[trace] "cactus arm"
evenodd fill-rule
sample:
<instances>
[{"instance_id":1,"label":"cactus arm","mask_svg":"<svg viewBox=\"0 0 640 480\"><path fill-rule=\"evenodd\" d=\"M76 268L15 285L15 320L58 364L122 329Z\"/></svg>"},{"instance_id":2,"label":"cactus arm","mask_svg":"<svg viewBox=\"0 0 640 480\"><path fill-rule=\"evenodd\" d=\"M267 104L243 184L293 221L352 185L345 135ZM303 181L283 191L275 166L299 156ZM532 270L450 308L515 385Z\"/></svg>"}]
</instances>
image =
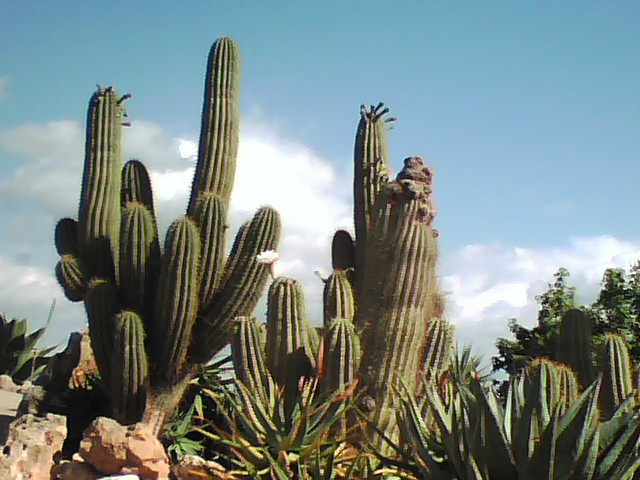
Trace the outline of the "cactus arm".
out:
<instances>
[{"instance_id":1,"label":"cactus arm","mask_svg":"<svg viewBox=\"0 0 640 480\"><path fill-rule=\"evenodd\" d=\"M58 262L55 268L55 272L58 283L62 286L64 294L70 301L75 302L84 300L87 288L87 279L80 262L73 254L64 254Z\"/></svg>"},{"instance_id":2,"label":"cactus arm","mask_svg":"<svg viewBox=\"0 0 640 480\"><path fill-rule=\"evenodd\" d=\"M59 220L55 228L54 241L57 252L60 256L68 254L77 256L79 251L78 246L78 222L70 218L64 218Z\"/></svg>"},{"instance_id":3,"label":"cactus arm","mask_svg":"<svg viewBox=\"0 0 640 480\"><path fill-rule=\"evenodd\" d=\"M120 309L116 287L114 283L105 279L94 278L89 282L85 302L85 308L87 313L90 339L99 372L107 384L110 380L111 370L111 362L113 351L113 342L115 331L115 318Z\"/></svg>"},{"instance_id":4,"label":"cactus arm","mask_svg":"<svg viewBox=\"0 0 640 480\"><path fill-rule=\"evenodd\" d=\"M224 37L217 40L211 48L208 61L197 165L187 212L189 216L194 214L198 197L206 191L222 196L226 206L229 202L235 176L236 160L239 141L239 107L240 53L236 42L230 38Z\"/></svg>"},{"instance_id":5,"label":"cactus arm","mask_svg":"<svg viewBox=\"0 0 640 480\"><path fill-rule=\"evenodd\" d=\"M209 193L205 193L200 196L195 209L194 218L200 230L202 249L200 292L200 305L206 306L211 304L219 287L224 259L226 224L226 208L222 197Z\"/></svg>"},{"instance_id":6,"label":"cactus arm","mask_svg":"<svg viewBox=\"0 0 640 480\"><path fill-rule=\"evenodd\" d=\"M155 314L155 326L149 331L151 347L152 373L153 380L158 384L172 384L178 381L184 372L184 362L198 308L198 271L201 248L198 227L187 216L173 222L169 229L165 243Z\"/></svg>"},{"instance_id":7,"label":"cactus arm","mask_svg":"<svg viewBox=\"0 0 640 480\"><path fill-rule=\"evenodd\" d=\"M266 287L270 275L268 266L257 261L256 256L264 251L276 249L280 238L281 222L278 212L270 207L261 207L250 222L240 230L229 258L220 284L220 288L210 306L204 306L197 321L194 339L190 352L191 362L206 362L229 342L233 327L231 322L236 316L251 315Z\"/></svg>"},{"instance_id":8,"label":"cactus arm","mask_svg":"<svg viewBox=\"0 0 640 480\"><path fill-rule=\"evenodd\" d=\"M119 257L119 288L125 308L133 310L143 317L147 329L151 328L151 321L155 304L155 296L157 292L160 263L160 248L157 233L156 223L153 215L146 205L132 201L123 208Z\"/></svg>"},{"instance_id":9,"label":"cactus arm","mask_svg":"<svg viewBox=\"0 0 640 480\"><path fill-rule=\"evenodd\" d=\"M128 160L122 170L121 179L120 203L123 208L130 202L136 202L145 206L154 216L155 222L155 210L152 186L149 174L145 166L138 160Z\"/></svg>"},{"instance_id":10,"label":"cactus arm","mask_svg":"<svg viewBox=\"0 0 640 480\"><path fill-rule=\"evenodd\" d=\"M394 119L385 116L388 111L381 103L368 109L361 105L360 120L357 129L354 153L354 220L356 240L356 291L359 292L364 273L363 268L367 252L368 236L373 223L373 209L379 193L389 179L389 156L385 128L385 124Z\"/></svg>"},{"instance_id":11,"label":"cactus arm","mask_svg":"<svg viewBox=\"0 0 640 480\"><path fill-rule=\"evenodd\" d=\"M331 254L332 252L332 266L333 270L354 271L356 266L356 256L355 243L350 233L344 230L337 230L332 239Z\"/></svg>"},{"instance_id":12,"label":"cactus arm","mask_svg":"<svg viewBox=\"0 0 640 480\"><path fill-rule=\"evenodd\" d=\"M108 279L115 279L114 258L117 258L120 221L120 175L122 162L121 157L121 131L124 109L117 93L112 87L98 89L91 98L89 105L84 167L78 223L80 249L82 253L81 261L86 264L91 274Z\"/></svg>"},{"instance_id":13,"label":"cactus arm","mask_svg":"<svg viewBox=\"0 0 640 480\"><path fill-rule=\"evenodd\" d=\"M351 285L346 272L342 270L338 270L333 272L331 276L324 282L323 299L324 308L323 315L323 325L325 329L328 328L331 322L335 318L344 318L353 321L355 314L355 300Z\"/></svg>"},{"instance_id":14,"label":"cactus arm","mask_svg":"<svg viewBox=\"0 0 640 480\"><path fill-rule=\"evenodd\" d=\"M112 371L117 373L112 376L112 398L114 416L121 424L126 425L137 422L143 415L145 407L148 376L148 366L144 343L144 332L142 319L134 312L124 311L115 316L115 335L112 362Z\"/></svg>"}]
</instances>

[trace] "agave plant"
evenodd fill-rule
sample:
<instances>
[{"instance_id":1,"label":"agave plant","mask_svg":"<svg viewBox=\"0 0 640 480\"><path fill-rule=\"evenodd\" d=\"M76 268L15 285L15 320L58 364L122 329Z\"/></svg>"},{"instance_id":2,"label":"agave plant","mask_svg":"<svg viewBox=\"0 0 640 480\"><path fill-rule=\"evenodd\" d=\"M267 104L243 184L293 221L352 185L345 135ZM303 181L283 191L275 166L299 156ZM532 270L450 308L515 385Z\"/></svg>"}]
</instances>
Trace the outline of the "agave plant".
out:
<instances>
[{"instance_id":1,"label":"agave plant","mask_svg":"<svg viewBox=\"0 0 640 480\"><path fill-rule=\"evenodd\" d=\"M201 433L229 448L232 453L225 460L234 465L229 473L236 478L312 479L337 478L352 478L354 465L361 455L342 438L330 435L339 419L354 405L354 400L349 397L349 392L335 392L331 394L318 393L318 379L312 379L301 385L301 394L292 410L285 408L285 390L279 387L271 380L263 391L251 390L240 381L235 381L235 391L227 391L227 399L232 406L227 420L233 425L232 434L212 424L198 428ZM217 402L221 399L210 393Z\"/></svg>"},{"instance_id":2,"label":"agave plant","mask_svg":"<svg viewBox=\"0 0 640 480\"><path fill-rule=\"evenodd\" d=\"M51 347L41 350L37 350L37 345L46 331L46 325L28 334L28 327L27 320L14 318L10 320L4 315L0 313L0 374L10 375L14 381L20 383L37 375L46 362L46 355L56 347ZM55 303L53 303L47 323L49 323Z\"/></svg>"},{"instance_id":3,"label":"agave plant","mask_svg":"<svg viewBox=\"0 0 640 480\"><path fill-rule=\"evenodd\" d=\"M598 398L601 382L600 378L587 388L563 415L559 403L554 404L547 389L541 387L540 380L526 383L522 376L511 380L506 408L502 407L494 390L485 388L477 378L468 387L458 384L454 401L447 407L437 392L427 392L427 401L436 414L438 437L431 432L414 400L405 389L401 394L398 421L406 444L413 444L413 460L405 456L407 470L416 472L424 478L441 479L546 479L553 480L586 479L613 480L632 479L640 467L639 445L640 431L640 413L623 404L608 422L599 422Z\"/></svg>"}]
</instances>

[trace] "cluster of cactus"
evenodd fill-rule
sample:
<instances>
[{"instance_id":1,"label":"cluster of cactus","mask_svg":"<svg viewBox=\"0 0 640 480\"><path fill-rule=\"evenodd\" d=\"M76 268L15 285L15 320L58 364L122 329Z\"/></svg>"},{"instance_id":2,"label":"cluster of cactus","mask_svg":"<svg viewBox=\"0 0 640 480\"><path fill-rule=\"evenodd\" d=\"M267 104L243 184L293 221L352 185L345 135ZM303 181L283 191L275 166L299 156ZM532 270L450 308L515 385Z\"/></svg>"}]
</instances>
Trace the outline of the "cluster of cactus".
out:
<instances>
[{"instance_id":1,"label":"cluster of cactus","mask_svg":"<svg viewBox=\"0 0 640 480\"><path fill-rule=\"evenodd\" d=\"M316 377L318 388L313 391L317 394L357 395L372 428L359 431L384 450L388 439L397 439L399 430L395 420L394 387L402 382L417 394L423 387L422 377L435 381L448 364L454 342L452 326L443 318L443 297L436 280L436 269L438 257L437 232L433 227L435 212L432 200L433 172L419 156L406 158L401 172L393 180L389 178L389 159L385 125L395 119L386 117L388 109L380 105L362 108L356 136L354 160L354 208L355 240L345 229L335 232L332 242L332 274L324 279L322 328L314 328L307 316L301 283L285 277L274 279L268 294L266 327L262 331L255 319L243 319L239 322L232 350L236 375L240 382L269 402L273 402L274 388L284 393L284 413L291 413L303 395L305 380ZM352 413L344 412L335 425L344 436L360 423ZM247 404L244 409L250 413L254 408Z\"/></svg>"},{"instance_id":2,"label":"cluster of cactus","mask_svg":"<svg viewBox=\"0 0 640 480\"><path fill-rule=\"evenodd\" d=\"M133 159L122 166L121 134L127 115L123 103L130 95L119 96L114 88L98 88L89 101L85 156L78 220L64 218L58 222L55 233L55 245L61 257L56 267L57 277L67 297L73 301L85 301L91 342L100 374L110 393L115 418L124 423L154 418L160 420L177 405L186 382L199 365L208 361L230 342L236 316L252 314L266 287L269 276L268 266L256 261L259 253L277 248L281 228L279 214L272 207L262 206L250 221L241 226L229 255L225 262L225 242L229 205L234 179L239 137L239 105L240 55L236 43L227 37L213 43L208 60L197 165L186 214L172 223L161 246L149 173L141 162Z\"/></svg>"}]
</instances>

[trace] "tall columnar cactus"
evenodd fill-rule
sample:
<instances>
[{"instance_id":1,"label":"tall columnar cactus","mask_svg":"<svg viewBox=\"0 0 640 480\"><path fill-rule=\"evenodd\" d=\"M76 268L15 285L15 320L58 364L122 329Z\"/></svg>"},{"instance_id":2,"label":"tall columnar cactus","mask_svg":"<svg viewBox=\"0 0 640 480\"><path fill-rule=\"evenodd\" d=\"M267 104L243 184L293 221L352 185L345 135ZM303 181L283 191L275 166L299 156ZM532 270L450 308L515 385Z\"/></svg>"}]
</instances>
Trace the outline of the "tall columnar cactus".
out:
<instances>
[{"instance_id":1,"label":"tall columnar cactus","mask_svg":"<svg viewBox=\"0 0 640 480\"><path fill-rule=\"evenodd\" d=\"M231 350L236 378L249 388L250 391L259 392L266 392L272 382L271 377L267 368L264 354L260 328L255 318L246 316L236 318L236 327L231 344Z\"/></svg>"},{"instance_id":2,"label":"tall columnar cactus","mask_svg":"<svg viewBox=\"0 0 640 480\"><path fill-rule=\"evenodd\" d=\"M119 97L113 88L100 88L90 99L84 170L78 221L63 218L56 227L55 242L61 259L56 268L56 275L68 298L74 301L84 300L89 322L89 332L99 371L107 385L111 384L114 415L123 422L137 421L140 416L140 399L148 389L146 409L163 410L158 414L145 412L144 418L161 418L176 405L195 365L207 361L230 341L234 316L252 313L265 289L269 274L268 267L258 262L256 256L264 250L276 250L280 235L280 217L270 206L262 207L240 231L230 257L224 262L226 219L234 178L238 139L239 51L233 39L221 38L211 48L207 70L198 162L186 216L173 222L167 235L164 251L160 251L156 216L149 173L140 161L132 160L121 166L121 130L126 114L122 103L130 96Z\"/></svg>"},{"instance_id":3,"label":"tall columnar cactus","mask_svg":"<svg viewBox=\"0 0 640 480\"><path fill-rule=\"evenodd\" d=\"M362 353L360 338L351 319L341 318L334 318L329 327L325 338L322 370L324 378L323 385L326 390L335 391L346 388L350 383L356 380Z\"/></svg>"},{"instance_id":4,"label":"tall columnar cactus","mask_svg":"<svg viewBox=\"0 0 640 480\"><path fill-rule=\"evenodd\" d=\"M332 320L336 318L344 318L353 321L355 316L355 301L351 284L347 274L344 270L336 270L324 281L323 300L323 324L325 329L328 328Z\"/></svg>"},{"instance_id":5,"label":"tall columnar cactus","mask_svg":"<svg viewBox=\"0 0 640 480\"><path fill-rule=\"evenodd\" d=\"M398 436L393 409L393 387L401 378L411 392L415 390L427 324L425 318L429 304L429 291L434 288L437 259L437 233L432 227L435 214L431 199L432 189L432 172L420 157L405 158L404 167L394 182L390 182L379 195L375 208L375 221L369 233L367 255L363 273L364 280L360 294L357 317L358 324L365 327L363 343L366 347L361 368L361 377L376 405L376 414L374 418L380 428L391 438Z\"/></svg>"},{"instance_id":6,"label":"tall columnar cactus","mask_svg":"<svg viewBox=\"0 0 640 480\"><path fill-rule=\"evenodd\" d=\"M266 351L268 367L274 379L284 390L284 408L287 418L293 410L302 393L301 380L313 377L316 372L316 358L313 353L314 343L311 332L313 328L308 321L303 289L301 283L295 280L279 276L272 284L269 289L267 303L267 340Z\"/></svg>"},{"instance_id":7,"label":"tall columnar cactus","mask_svg":"<svg viewBox=\"0 0 640 480\"><path fill-rule=\"evenodd\" d=\"M315 366L315 359L310 353L311 348L308 336L308 322L303 289L299 281L288 278L280 277L273 282L269 289L267 307L267 364L275 380L281 385L285 385L290 376L296 384L300 376L310 376Z\"/></svg>"},{"instance_id":8,"label":"tall columnar cactus","mask_svg":"<svg viewBox=\"0 0 640 480\"><path fill-rule=\"evenodd\" d=\"M98 88L89 103L84 170L79 211L79 243L82 255L81 259L93 275L100 276L107 279L115 279L114 264L117 254L119 241L120 211L119 203L122 165L121 146L122 123L126 114L123 103L129 96L119 96L114 88Z\"/></svg>"},{"instance_id":9,"label":"tall columnar cactus","mask_svg":"<svg viewBox=\"0 0 640 480\"><path fill-rule=\"evenodd\" d=\"M380 103L376 106L371 105L369 109L363 104L360 110L360 121L357 128L354 156L354 220L356 240L356 262L355 287L358 294L363 280L365 259L368 254L368 237L375 220L374 213L374 208L378 195L389 179L389 155L386 134L385 125L396 119L385 116L390 110Z\"/></svg>"},{"instance_id":10,"label":"tall columnar cactus","mask_svg":"<svg viewBox=\"0 0 640 480\"><path fill-rule=\"evenodd\" d=\"M557 341L555 359L570 366L577 374L582 388L589 386L595 379L592 350L592 328L590 319L580 309L570 309L564 315L560 325L559 335Z\"/></svg>"},{"instance_id":11,"label":"tall columnar cactus","mask_svg":"<svg viewBox=\"0 0 640 480\"><path fill-rule=\"evenodd\" d=\"M158 326L149 330L151 350L154 360L153 376L157 383L176 383L184 373L184 366L192 328L198 311L198 294L199 290L198 271L201 253L201 247L198 229L194 222L186 216L173 222L168 231L164 248L164 252L154 319Z\"/></svg>"},{"instance_id":12,"label":"tall columnar cactus","mask_svg":"<svg viewBox=\"0 0 640 480\"><path fill-rule=\"evenodd\" d=\"M229 38L219 38L211 48L208 61L197 164L187 214L194 215L199 196L205 192L216 193L228 204L234 183L237 153L239 142L239 85L241 64L240 53L235 41Z\"/></svg>"},{"instance_id":13,"label":"tall columnar cactus","mask_svg":"<svg viewBox=\"0 0 640 480\"><path fill-rule=\"evenodd\" d=\"M633 378L633 366L626 341L620 335L614 334L605 334L598 357L598 362L601 369L603 377L599 400L600 407L604 418L608 419L618 408L634 391Z\"/></svg>"}]
</instances>

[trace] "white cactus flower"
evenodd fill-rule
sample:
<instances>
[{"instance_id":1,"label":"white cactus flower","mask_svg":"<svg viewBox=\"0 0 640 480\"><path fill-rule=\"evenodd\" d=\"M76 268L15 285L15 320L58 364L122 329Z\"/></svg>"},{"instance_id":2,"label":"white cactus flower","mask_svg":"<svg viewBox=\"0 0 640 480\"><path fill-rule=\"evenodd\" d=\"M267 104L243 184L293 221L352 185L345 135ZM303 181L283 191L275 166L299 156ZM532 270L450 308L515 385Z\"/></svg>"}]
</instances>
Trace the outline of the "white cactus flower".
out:
<instances>
[{"instance_id":1,"label":"white cactus flower","mask_svg":"<svg viewBox=\"0 0 640 480\"><path fill-rule=\"evenodd\" d=\"M265 264L270 266L270 273L273 279L277 278L276 277L276 264L279 259L279 255L277 251L273 250L270 250L262 252L256 256L256 261L260 263Z\"/></svg>"},{"instance_id":2,"label":"white cactus flower","mask_svg":"<svg viewBox=\"0 0 640 480\"><path fill-rule=\"evenodd\" d=\"M259 254L256 256L256 260L260 263L266 264L270 264L274 262L279 259L279 254L274 250L267 250L269 251L264 251Z\"/></svg>"}]
</instances>

